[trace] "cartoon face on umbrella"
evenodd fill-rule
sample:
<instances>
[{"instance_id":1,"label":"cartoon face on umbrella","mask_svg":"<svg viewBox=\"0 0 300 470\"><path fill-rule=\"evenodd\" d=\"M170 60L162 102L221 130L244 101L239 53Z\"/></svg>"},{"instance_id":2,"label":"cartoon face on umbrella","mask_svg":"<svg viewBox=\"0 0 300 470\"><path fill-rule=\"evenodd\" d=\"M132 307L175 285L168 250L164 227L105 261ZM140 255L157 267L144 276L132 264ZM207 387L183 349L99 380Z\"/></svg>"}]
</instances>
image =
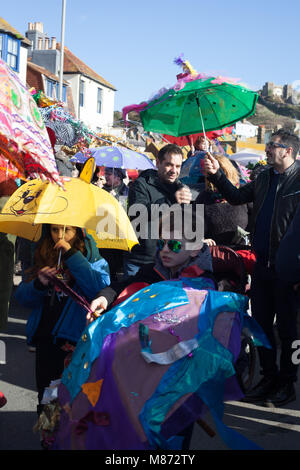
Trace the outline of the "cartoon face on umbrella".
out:
<instances>
[{"instance_id":1,"label":"cartoon face on umbrella","mask_svg":"<svg viewBox=\"0 0 300 470\"><path fill-rule=\"evenodd\" d=\"M18 198L19 200L14 203L10 206L10 209L13 214L17 216L22 215L26 213L33 213L36 209L38 207L37 202L38 197L42 194L42 190L36 190L28 188L28 189L21 194Z\"/></svg>"},{"instance_id":2,"label":"cartoon face on umbrella","mask_svg":"<svg viewBox=\"0 0 300 470\"><path fill-rule=\"evenodd\" d=\"M33 181L26 184L26 189L21 188L13 194L10 200L10 204L7 208L5 213L3 210L2 214L8 215L11 214L19 217L27 215L34 215L40 213L39 207L40 203L40 200L43 196L45 192L46 188L45 184L41 185L39 181ZM53 212L49 211L49 214L63 211L67 208L68 204L66 198L62 196L58 196L58 200L60 203L61 208Z\"/></svg>"},{"instance_id":3,"label":"cartoon face on umbrella","mask_svg":"<svg viewBox=\"0 0 300 470\"><path fill-rule=\"evenodd\" d=\"M125 250L129 250L138 242L133 228L125 211L120 205L116 198L104 190L89 183L93 171L94 165L89 165L91 158L86 164L79 178L64 178L64 190L55 184L37 179L29 182L18 188L6 203L0 215L0 232L13 234L37 242L42 234L42 224L54 224L66 226L73 226L85 228L95 239L97 246L104 248L113 248Z\"/></svg>"}]
</instances>

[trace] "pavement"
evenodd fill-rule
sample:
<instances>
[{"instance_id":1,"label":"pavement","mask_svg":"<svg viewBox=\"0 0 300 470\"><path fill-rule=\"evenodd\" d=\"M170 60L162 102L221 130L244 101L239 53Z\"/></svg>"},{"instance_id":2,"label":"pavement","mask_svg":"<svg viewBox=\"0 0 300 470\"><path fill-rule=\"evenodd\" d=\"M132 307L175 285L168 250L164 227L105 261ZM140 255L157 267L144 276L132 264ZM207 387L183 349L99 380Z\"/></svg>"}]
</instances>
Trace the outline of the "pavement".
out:
<instances>
[{"instance_id":1,"label":"pavement","mask_svg":"<svg viewBox=\"0 0 300 470\"><path fill-rule=\"evenodd\" d=\"M33 432L33 427L37 419L36 411L37 397L34 373L35 353L29 351L26 344L25 327L29 313L28 309L20 307L12 297L6 333L0 333L0 345L5 345L6 355L6 364L0 364L0 390L6 395L7 403L0 411L0 450L41 450L39 439L39 435ZM300 385L299 380L296 385L297 400L281 408L268 408L240 402L229 402L225 404L224 423L255 443L264 450L300 450ZM197 423L194 428L190 450L229 450L217 433L214 437L210 437ZM212 418L209 414L204 419L213 430L217 429ZM14 280L15 286L21 281L16 275ZM256 373L257 381L259 378L257 369Z\"/></svg>"}]
</instances>

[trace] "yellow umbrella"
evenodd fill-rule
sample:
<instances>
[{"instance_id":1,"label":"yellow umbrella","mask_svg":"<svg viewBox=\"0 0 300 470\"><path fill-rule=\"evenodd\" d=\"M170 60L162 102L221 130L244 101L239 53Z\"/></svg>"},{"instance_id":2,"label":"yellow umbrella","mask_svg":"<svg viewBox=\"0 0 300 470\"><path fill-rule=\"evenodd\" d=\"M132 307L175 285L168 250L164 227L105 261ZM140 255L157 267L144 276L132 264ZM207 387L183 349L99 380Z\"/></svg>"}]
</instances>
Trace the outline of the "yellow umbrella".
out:
<instances>
[{"instance_id":1,"label":"yellow umbrella","mask_svg":"<svg viewBox=\"0 0 300 470\"><path fill-rule=\"evenodd\" d=\"M18 188L6 203L0 215L0 232L9 233L34 241L39 241L42 231L42 224L55 224L75 226L85 228L94 238L99 248L112 248L130 251L132 247L138 243L137 237L126 213L115 197L104 190L90 183L94 165L94 159L89 159L83 169L79 178L64 178L64 189L50 181L32 180Z\"/></svg>"}]
</instances>

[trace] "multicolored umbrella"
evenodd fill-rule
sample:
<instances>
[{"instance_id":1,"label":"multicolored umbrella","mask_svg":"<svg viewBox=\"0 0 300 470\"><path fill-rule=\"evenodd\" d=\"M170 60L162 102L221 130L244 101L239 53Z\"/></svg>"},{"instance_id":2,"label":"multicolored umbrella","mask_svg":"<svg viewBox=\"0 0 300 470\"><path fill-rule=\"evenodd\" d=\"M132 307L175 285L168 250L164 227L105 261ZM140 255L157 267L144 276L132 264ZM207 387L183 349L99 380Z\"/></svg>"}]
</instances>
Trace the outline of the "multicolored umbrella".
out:
<instances>
[{"instance_id":1,"label":"multicolored umbrella","mask_svg":"<svg viewBox=\"0 0 300 470\"><path fill-rule=\"evenodd\" d=\"M11 178L15 179L19 178L20 179L24 179L23 175L12 162L0 154L0 182Z\"/></svg>"},{"instance_id":2,"label":"multicolored umbrella","mask_svg":"<svg viewBox=\"0 0 300 470\"><path fill-rule=\"evenodd\" d=\"M248 301L244 296L235 293L212 291L206 278L183 278L177 281L164 281L144 287L116 306L85 329L72 356L71 362L64 371L57 393L56 407L56 428L51 437L54 441L53 450L128 450L181 449L182 439L179 435L186 427L204 415L209 409L221 438L230 449L258 449L257 445L223 423L223 401L228 400L237 400L243 397L235 376L234 364L239 354L241 339L241 325L246 325L256 338L264 340L265 336L253 319L246 313Z\"/></svg>"},{"instance_id":3,"label":"multicolored umbrella","mask_svg":"<svg viewBox=\"0 0 300 470\"><path fill-rule=\"evenodd\" d=\"M53 152L46 129L44 122L35 101L29 91L14 72L0 58L0 152L15 165L21 174L26 178L36 178L40 177L61 184L61 180L57 169Z\"/></svg>"},{"instance_id":4,"label":"multicolored umbrella","mask_svg":"<svg viewBox=\"0 0 300 470\"><path fill-rule=\"evenodd\" d=\"M54 131L56 139L56 144L61 145L65 145L69 147L72 147L78 141L78 137L76 136L74 128L70 123L61 121L45 121L46 127L51 129Z\"/></svg>"},{"instance_id":5,"label":"multicolored umbrella","mask_svg":"<svg viewBox=\"0 0 300 470\"><path fill-rule=\"evenodd\" d=\"M154 164L148 157L143 154L137 152L124 147L113 145L115 146L103 146L96 148L89 148L88 152L95 160L97 166L104 166L113 168L136 169L141 170L152 169L156 168ZM81 152L77 152L70 160L74 162L83 163L87 160L87 156L86 156Z\"/></svg>"}]
</instances>

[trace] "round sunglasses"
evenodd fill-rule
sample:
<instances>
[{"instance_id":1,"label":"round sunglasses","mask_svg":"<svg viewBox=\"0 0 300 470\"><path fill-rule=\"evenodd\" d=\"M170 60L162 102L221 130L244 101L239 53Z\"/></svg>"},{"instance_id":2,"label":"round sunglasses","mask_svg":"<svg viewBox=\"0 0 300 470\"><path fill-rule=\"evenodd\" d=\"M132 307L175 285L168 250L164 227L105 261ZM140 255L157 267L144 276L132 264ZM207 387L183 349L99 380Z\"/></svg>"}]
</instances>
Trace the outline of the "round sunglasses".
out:
<instances>
[{"instance_id":1,"label":"round sunglasses","mask_svg":"<svg viewBox=\"0 0 300 470\"><path fill-rule=\"evenodd\" d=\"M172 252L176 253L179 253L182 247L182 242L177 240L167 240L159 239L157 242L157 246L159 251L161 251L164 247L167 242L168 249L169 248Z\"/></svg>"}]
</instances>

